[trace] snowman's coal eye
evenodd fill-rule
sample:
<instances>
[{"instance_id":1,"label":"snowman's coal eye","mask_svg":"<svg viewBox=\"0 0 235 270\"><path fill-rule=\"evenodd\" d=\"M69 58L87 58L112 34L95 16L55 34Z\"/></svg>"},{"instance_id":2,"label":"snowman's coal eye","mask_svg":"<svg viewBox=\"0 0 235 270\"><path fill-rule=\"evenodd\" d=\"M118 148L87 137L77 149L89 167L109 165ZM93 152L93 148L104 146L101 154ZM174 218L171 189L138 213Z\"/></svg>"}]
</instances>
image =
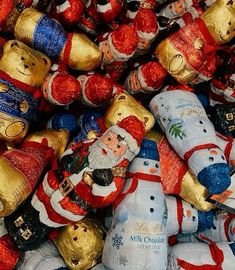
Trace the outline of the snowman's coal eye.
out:
<instances>
[{"instance_id":1,"label":"snowman's coal eye","mask_svg":"<svg viewBox=\"0 0 235 270\"><path fill-rule=\"evenodd\" d=\"M225 160L224 156L222 154L221 156L222 160Z\"/></svg>"},{"instance_id":2,"label":"snowman's coal eye","mask_svg":"<svg viewBox=\"0 0 235 270\"><path fill-rule=\"evenodd\" d=\"M156 166L154 167L159 168L159 165L157 164L154 165Z\"/></svg>"},{"instance_id":3,"label":"snowman's coal eye","mask_svg":"<svg viewBox=\"0 0 235 270\"><path fill-rule=\"evenodd\" d=\"M149 162L148 161L144 161L143 165L146 166L150 165L149 164Z\"/></svg>"},{"instance_id":4,"label":"snowman's coal eye","mask_svg":"<svg viewBox=\"0 0 235 270\"><path fill-rule=\"evenodd\" d=\"M193 221L196 221L196 217L194 215L192 218Z\"/></svg>"},{"instance_id":5,"label":"snowman's coal eye","mask_svg":"<svg viewBox=\"0 0 235 270\"><path fill-rule=\"evenodd\" d=\"M214 159L213 157L209 157L209 161L212 161L213 163Z\"/></svg>"}]
</instances>

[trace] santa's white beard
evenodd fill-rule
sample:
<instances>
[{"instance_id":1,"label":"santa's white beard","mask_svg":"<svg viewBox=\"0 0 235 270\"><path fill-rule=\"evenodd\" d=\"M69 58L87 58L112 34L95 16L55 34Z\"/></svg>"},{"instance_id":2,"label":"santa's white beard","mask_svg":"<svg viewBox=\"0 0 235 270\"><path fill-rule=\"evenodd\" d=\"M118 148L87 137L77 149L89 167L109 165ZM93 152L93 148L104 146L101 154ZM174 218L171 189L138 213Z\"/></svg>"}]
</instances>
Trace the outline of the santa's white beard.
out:
<instances>
[{"instance_id":1,"label":"santa's white beard","mask_svg":"<svg viewBox=\"0 0 235 270\"><path fill-rule=\"evenodd\" d=\"M99 169L112 168L116 166L126 157L128 151L129 152L128 148L125 154L119 158L115 156L111 150L104 144L100 141L99 140L89 147L90 154L88 155L89 167L95 169ZM107 153L106 155L102 154L102 147Z\"/></svg>"}]
</instances>

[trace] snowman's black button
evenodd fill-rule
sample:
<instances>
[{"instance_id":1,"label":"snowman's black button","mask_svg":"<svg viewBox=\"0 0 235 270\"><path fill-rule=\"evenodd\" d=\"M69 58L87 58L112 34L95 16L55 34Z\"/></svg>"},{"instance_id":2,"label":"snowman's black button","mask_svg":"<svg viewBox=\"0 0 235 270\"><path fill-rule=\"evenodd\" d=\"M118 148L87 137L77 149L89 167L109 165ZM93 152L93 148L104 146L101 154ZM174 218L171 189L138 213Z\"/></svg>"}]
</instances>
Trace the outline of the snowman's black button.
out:
<instances>
[{"instance_id":1,"label":"snowman's black button","mask_svg":"<svg viewBox=\"0 0 235 270\"><path fill-rule=\"evenodd\" d=\"M204 131L202 132L207 133L207 130L205 129L202 130Z\"/></svg>"},{"instance_id":2,"label":"snowman's black button","mask_svg":"<svg viewBox=\"0 0 235 270\"><path fill-rule=\"evenodd\" d=\"M153 213L154 211L154 209L152 208L150 208L150 212Z\"/></svg>"},{"instance_id":3,"label":"snowman's black button","mask_svg":"<svg viewBox=\"0 0 235 270\"><path fill-rule=\"evenodd\" d=\"M203 124L203 122L201 121L198 122L201 124Z\"/></svg>"},{"instance_id":4,"label":"snowman's black button","mask_svg":"<svg viewBox=\"0 0 235 270\"><path fill-rule=\"evenodd\" d=\"M153 200L155 199L154 196L150 196L150 199Z\"/></svg>"}]
</instances>

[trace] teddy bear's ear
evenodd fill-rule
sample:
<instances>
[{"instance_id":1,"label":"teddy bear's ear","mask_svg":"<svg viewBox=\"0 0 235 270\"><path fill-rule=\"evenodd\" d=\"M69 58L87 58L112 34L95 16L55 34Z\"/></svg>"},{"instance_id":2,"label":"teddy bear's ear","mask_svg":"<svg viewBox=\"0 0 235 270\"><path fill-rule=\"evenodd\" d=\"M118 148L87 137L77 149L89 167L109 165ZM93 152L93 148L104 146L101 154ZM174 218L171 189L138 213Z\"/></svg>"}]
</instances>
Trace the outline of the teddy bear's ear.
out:
<instances>
[{"instance_id":1,"label":"teddy bear's ear","mask_svg":"<svg viewBox=\"0 0 235 270\"><path fill-rule=\"evenodd\" d=\"M44 55L42 55L42 59L45 66L50 69L51 65L51 62L49 58Z\"/></svg>"},{"instance_id":2,"label":"teddy bear's ear","mask_svg":"<svg viewBox=\"0 0 235 270\"><path fill-rule=\"evenodd\" d=\"M21 42L20 42L16 40L11 40L7 42L6 42L4 46L4 54L9 52L18 47L18 48L21 47Z\"/></svg>"}]
</instances>

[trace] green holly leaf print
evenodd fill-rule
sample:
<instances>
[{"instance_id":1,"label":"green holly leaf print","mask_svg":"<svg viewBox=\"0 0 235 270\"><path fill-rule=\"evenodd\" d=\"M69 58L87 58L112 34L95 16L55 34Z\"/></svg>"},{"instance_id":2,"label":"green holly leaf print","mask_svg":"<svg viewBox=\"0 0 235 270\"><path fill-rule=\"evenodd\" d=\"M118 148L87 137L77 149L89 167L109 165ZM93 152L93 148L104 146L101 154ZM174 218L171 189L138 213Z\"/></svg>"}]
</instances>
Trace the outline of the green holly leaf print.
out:
<instances>
[{"instance_id":1,"label":"green holly leaf print","mask_svg":"<svg viewBox=\"0 0 235 270\"><path fill-rule=\"evenodd\" d=\"M183 126L182 123L175 123L173 124L172 124L169 130L169 133L176 138L178 138L179 137L182 141L183 137L186 137L186 135L182 129Z\"/></svg>"}]
</instances>

